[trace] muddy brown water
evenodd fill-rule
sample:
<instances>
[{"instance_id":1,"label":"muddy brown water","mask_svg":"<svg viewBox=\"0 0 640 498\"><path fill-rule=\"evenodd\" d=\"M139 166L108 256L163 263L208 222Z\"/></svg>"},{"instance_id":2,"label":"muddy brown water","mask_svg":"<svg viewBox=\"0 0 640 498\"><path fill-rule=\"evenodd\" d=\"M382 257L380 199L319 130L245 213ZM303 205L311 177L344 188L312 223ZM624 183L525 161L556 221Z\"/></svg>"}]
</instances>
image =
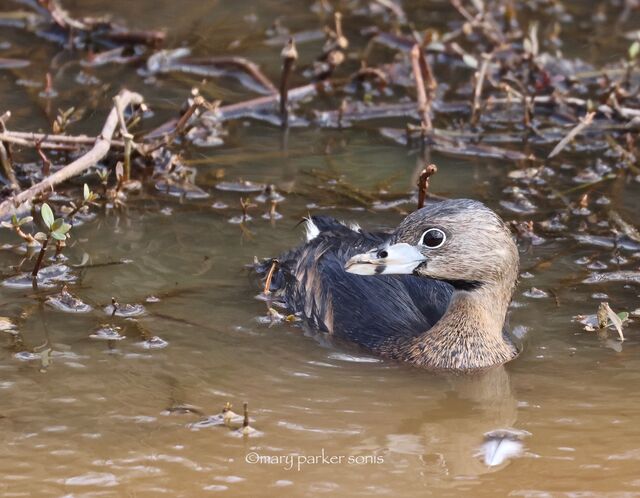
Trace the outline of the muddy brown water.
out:
<instances>
[{"instance_id":1,"label":"muddy brown water","mask_svg":"<svg viewBox=\"0 0 640 498\"><path fill-rule=\"evenodd\" d=\"M255 282L244 268L255 257L270 257L302 240L297 221L309 211L329 214L373 228L394 227L402 217L394 210L365 209L349 200L326 195L331 183L311 172L341 177L364 191L388 180L390 190L411 196L417 154L363 128L345 131L291 130L285 150L279 129L252 121L231 124L223 147L190 150L186 158L197 160L198 184L212 195L207 200L182 202L148 191L130 202L126 213L105 215L72 230L75 243L66 251L70 265L80 263L86 253L94 266L70 271L78 281L69 289L95 309L89 314L68 314L42 303L59 289L0 288L0 314L18 320L21 343L14 348L8 335L0 338L0 489L2 496L365 496L640 496L640 332L637 319L625 329L627 341L599 337L571 320L573 315L594 313L600 301L608 300L616 311L640 309L640 287L631 283L583 283L593 272L638 271L640 250L633 246L619 250L576 241L580 219L538 245L522 248L522 278L515 296L510 323L523 338L524 353L511 364L480 377L444 377L381 360L349 346L329 342L295 325L260 323L266 312ZM186 43L202 54L223 54L239 39L235 52L257 60L277 80L278 49L264 45L262 32L279 16L292 30L317 29L323 24L309 2L291 7L281 2L130 2L94 0L64 2L70 10L87 14L111 13L140 28L168 28L170 44ZM497 161L455 159L433 153L431 159L440 166L432 189L443 196L480 198L508 220L546 219L554 209L541 197L534 215L518 215L508 205L514 164ZM263 219L264 203L252 210L251 240L229 219L239 214L238 193L216 190L215 171L223 167L227 178L272 183L287 193L278 210L284 217L274 222ZM160 116L168 117L198 78L170 76L145 84L132 68L108 67L97 75L105 82L141 90ZM89 338L101 324L111 321L103 310L113 295L122 303L144 304L147 313L137 319L148 333L167 342L166 347L149 349L143 332L118 318L125 340L106 342ZM26 86L16 83L15 74L1 72L2 107L14 109L16 127L31 129L47 125ZM615 180L598 186L592 198L606 197L627 220L638 223L640 182ZM6 29L0 35L14 58L28 41L38 48L23 76L37 81L56 49L19 31ZM489 466L480 453L485 433L503 430L517 431L523 448L518 456ZM554 188L564 190L576 187L575 172L607 160L601 150L591 154L567 155L552 164ZM616 60L627 45L617 38L580 42L570 37L570 50L591 61ZM444 23L454 16L445 2L408 2L405 6L420 26ZM239 413L247 400L255 433L246 438L214 421L227 401ZM206 94L234 101L248 94L230 81L212 81L203 87ZM55 104L62 107L81 95L100 99L98 91L71 85ZM6 274L21 258L10 249L0 251L0 266ZM583 33L579 24L590 17L577 5L572 33ZM101 122L109 101L103 97L102 111L90 116L87 131ZM13 236L3 229L0 243L15 244ZM313 44L299 48L310 59L317 49ZM49 365L36 354L51 348ZM212 209L213 202L227 203L228 209ZM567 194L575 203L582 191ZM69 76L58 75L60 88Z\"/></svg>"}]
</instances>

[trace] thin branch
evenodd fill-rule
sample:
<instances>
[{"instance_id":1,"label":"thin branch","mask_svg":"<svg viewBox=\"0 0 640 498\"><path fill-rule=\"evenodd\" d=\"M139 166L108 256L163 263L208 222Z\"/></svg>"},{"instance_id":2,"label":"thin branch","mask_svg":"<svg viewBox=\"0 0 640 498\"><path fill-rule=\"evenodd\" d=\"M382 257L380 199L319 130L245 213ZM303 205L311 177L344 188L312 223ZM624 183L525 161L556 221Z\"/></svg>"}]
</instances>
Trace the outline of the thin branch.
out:
<instances>
[{"instance_id":1,"label":"thin branch","mask_svg":"<svg viewBox=\"0 0 640 498\"><path fill-rule=\"evenodd\" d=\"M217 122L221 122L246 117L265 112L271 111L279 101L280 97L278 93L261 97L233 104L222 106L214 111L204 113L203 116L211 118ZM299 101L314 96L323 88L329 88L329 85L325 83L312 83L292 89L288 91L288 102Z\"/></svg>"},{"instance_id":2,"label":"thin branch","mask_svg":"<svg viewBox=\"0 0 640 498\"><path fill-rule=\"evenodd\" d=\"M419 45L415 44L411 51L411 62L416 86L418 109L422 119L422 123L427 133L431 132L432 128L432 124L430 114L430 105L424 80L422 75L422 71L420 63L420 59L421 53Z\"/></svg>"},{"instance_id":3,"label":"thin branch","mask_svg":"<svg viewBox=\"0 0 640 498\"><path fill-rule=\"evenodd\" d=\"M59 135L27 132L11 131L7 131L0 134L0 141L25 146L32 147L39 143L42 149L74 150L83 145L90 145L94 144L97 138L84 135L72 136L74 135ZM118 140L112 140L113 147L123 148L125 142Z\"/></svg>"},{"instance_id":4,"label":"thin branch","mask_svg":"<svg viewBox=\"0 0 640 498\"><path fill-rule=\"evenodd\" d=\"M111 148L111 141L118 123L117 109L112 108L99 135L96 140L93 147L85 154L74 161L30 188L0 203L0 219L6 218L23 203L29 202L37 195L51 189L58 184L81 173L92 166L105 157ZM123 107L142 104L143 98L140 94L124 90L119 94Z\"/></svg>"},{"instance_id":5,"label":"thin branch","mask_svg":"<svg viewBox=\"0 0 640 498\"><path fill-rule=\"evenodd\" d=\"M279 264L279 262L277 259L273 259L268 273L266 278L264 287L263 291L264 295L268 295L271 293L270 289L273 276Z\"/></svg>"},{"instance_id":6,"label":"thin branch","mask_svg":"<svg viewBox=\"0 0 640 498\"><path fill-rule=\"evenodd\" d=\"M417 183L418 187L418 202L417 209L421 209L425 205L425 201L428 193L430 177L437 172L437 168L435 164L430 164L422 170Z\"/></svg>"},{"instance_id":7,"label":"thin branch","mask_svg":"<svg viewBox=\"0 0 640 498\"><path fill-rule=\"evenodd\" d=\"M219 76L221 72L227 72L231 70L237 71L238 70L248 75L257 85L261 93L272 94L277 94L278 90L268 77L265 75L257 64L243 57L237 56L197 57L191 57L186 55L181 57L168 57L158 66L157 71L162 73L175 72L179 72L212 77Z\"/></svg>"},{"instance_id":8,"label":"thin branch","mask_svg":"<svg viewBox=\"0 0 640 498\"><path fill-rule=\"evenodd\" d=\"M0 163L7 179L10 183L11 188L15 190L19 190L19 186L13 166L10 149L8 144L5 144L5 141L0 138ZM6 111L0 118L0 132L6 132L5 121L9 119L11 115L10 111Z\"/></svg>"},{"instance_id":9,"label":"thin branch","mask_svg":"<svg viewBox=\"0 0 640 498\"><path fill-rule=\"evenodd\" d=\"M280 113L283 127L287 127L288 123L288 82L296 60L298 59L298 53L296 49L294 39L290 38L288 42L283 49L281 54L283 59L282 74L280 84Z\"/></svg>"},{"instance_id":10,"label":"thin branch","mask_svg":"<svg viewBox=\"0 0 640 498\"><path fill-rule=\"evenodd\" d=\"M595 112L590 112L585 115L575 127L571 129L567 135L556 145L547 158L550 159L558 154L580 133L587 127L591 124L595 115Z\"/></svg>"},{"instance_id":11,"label":"thin branch","mask_svg":"<svg viewBox=\"0 0 640 498\"><path fill-rule=\"evenodd\" d=\"M480 118L481 110L481 103L482 91L490 62L494 54L484 55L483 53L483 60L479 72L477 73L476 84L474 92L474 97L472 110L471 123L474 127L477 124Z\"/></svg>"}]
</instances>

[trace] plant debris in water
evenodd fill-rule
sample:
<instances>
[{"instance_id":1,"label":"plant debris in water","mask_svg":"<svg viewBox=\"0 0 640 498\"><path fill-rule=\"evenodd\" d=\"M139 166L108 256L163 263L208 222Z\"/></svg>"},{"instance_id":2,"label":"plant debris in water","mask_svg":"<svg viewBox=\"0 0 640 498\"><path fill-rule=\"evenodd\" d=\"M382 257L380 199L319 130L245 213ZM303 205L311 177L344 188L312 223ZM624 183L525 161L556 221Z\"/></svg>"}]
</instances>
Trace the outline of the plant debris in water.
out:
<instances>
[{"instance_id":1,"label":"plant debris in water","mask_svg":"<svg viewBox=\"0 0 640 498\"><path fill-rule=\"evenodd\" d=\"M118 327L106 324L102 326L92 333L89 337L93 339L107 341L120 341L125 339L126 337L120 333L121 329L122 328Z\"/></svg>"}]
</instances>

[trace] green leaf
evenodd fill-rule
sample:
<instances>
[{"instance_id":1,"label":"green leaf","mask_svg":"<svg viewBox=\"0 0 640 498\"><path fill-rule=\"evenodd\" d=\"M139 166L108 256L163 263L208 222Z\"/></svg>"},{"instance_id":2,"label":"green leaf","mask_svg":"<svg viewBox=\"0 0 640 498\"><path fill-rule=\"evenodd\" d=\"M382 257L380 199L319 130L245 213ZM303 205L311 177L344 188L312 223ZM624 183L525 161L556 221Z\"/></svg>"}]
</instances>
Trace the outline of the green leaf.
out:
<instances>
[{"instance_id":1,"label":"green leaf","mask_svg":"<svg viewBox=\"0 0 640 498\"><path fill-rule=\"evenodd\" d=\"M73 226L67 223L63 223L59 229L56 231L63 234L66 234L72 227Z\"/></svg>"},{"instance_id":2,"label":"green leaf","mask_svg":"<svg viewBox=\"0 0 640 498\"><path fill-rule=\"evenodd\" d=\"M640 41L634 41L629 48L628 52L629 56L629 59L632 60L636 59L640 53Z\"/></svg>"},{"instance_id":3,"label":"green leaf","mask_svg":"<svg viewBox=\"0 0 640 498\"><path fill-rule=\"evenodd\" d=\"M627 312L620 312L616 314L620 319L623 322L627 320L629 316L629 313Z\"/></svg>"},{"instance_id":4,"label":"green leaf","mask_svg":"<svg viewBox=\"0 0 640 498\"><path fill-rule=\"evenodd\" d=\"M87 184L85 183L83 188L83 192L84 200L87 201L88 201L91 195L91 192Z\"/></svg>"},{"instance_id":5,"label":"green leaf","mask_svg":"<svg viewBox=\"0 0 640 498\"><path fill-rule=\"evenodd\" d=\"M19 224L17 216L15 215L16 214L12 215L11 221L14 227L15 226L19 226Z\"/></svg>"},{"instance_id":6,"label":"green leaf","mask_svg":"<svg viewBox=\"0 0 640 498\"><path fill-rule=\"evenodd\" d=\"M47 235L42 232L37 232L34 236L35 239L39 241L43 241L47 239Z\"/></svg>"},{"instance_id":7,"label":"green leaf","mask_svg":"<svg viewBox=\"0 0 640 498\"><path fill-rule=\"evenodd\" d=\"M33 221L33 217L29 216L22 218L19 220L18 221L18 226L21 226L25 224L29 223Z\"/></svg>"},{"instance_id":8,"label":"green leaf","mask_svg":"<svg viewBox=\"0 0 640 498\"><path fill-rule=\"evenodd\" d=\"M41 215L44 222L47 227L50 228L54 222L54 217L53 213L51 209L47 203L43 203L42 207L41 208Z\"/></svg>"},{"instance_id":9,"label":"green leaf","mask_svg":"<svg viewBox=\"0 0 640 498\"><path fill-rule=\"evenodd\" d=\"M13 229L13 228L15 225L11 223L5 221L1 221L3 222L0 222L0 226L4 228L6 228Z\"/></svg>"},{"instance_id":10,"label":"green leaf","mask_svg":"<svg viewBox=\"0 0 640 498\"><path fill-rule=\"evenodd\" d=\"M52 223L50 227L51 231L55 231L59 230L62 225L63 225L64 221L62 218L58 218Z\"/></svg>"},{"instance_id":11,"label":"green leaf","mask_svg":"<svg viewBox=\"0 0 640 498\"><path fill-rule=\"evenodd\" d=\"M57 240L62 241L66 240L67 236L65 233L61 233L60 231L52 231L51 234L52 237Z\"/></svg>"}]
</instances>

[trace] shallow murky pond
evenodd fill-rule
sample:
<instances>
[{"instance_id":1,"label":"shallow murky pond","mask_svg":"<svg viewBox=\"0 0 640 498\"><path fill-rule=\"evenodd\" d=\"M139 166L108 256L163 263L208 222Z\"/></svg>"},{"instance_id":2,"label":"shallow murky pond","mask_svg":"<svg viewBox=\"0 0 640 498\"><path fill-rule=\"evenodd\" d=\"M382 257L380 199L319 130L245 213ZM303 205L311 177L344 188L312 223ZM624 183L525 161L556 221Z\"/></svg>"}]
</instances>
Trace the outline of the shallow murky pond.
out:
<instances>
[{"instance_id":1,"label":"shallow murky pond","mask_svg":"<svg viewBox=\"0 0 640 498\"><path fill-rule=\"evenodd\" d=\"M419 152L397 145L365 127L344 131L292 129L284 140L279 128L250 121L233 124L222 147L190 150L186 158L198 167L197 183L210 197L184 201L147 189L129 201L127 211L107 214L74 228L63 278L74 279L70 291L92 308L79 314L61 310L52 299L60 296L62 283L38 289L9 285L22 256L7 246L0 253L4 285L0 287L0 315L12 318L18 329L0 331L0 493L4 496L290 496L640 496L640 332L638 315L625 328L626 342L619 342L613 330L605 339L572 320L573 315L595 313L601 301L608 301L616 311L640 309L640 243L623 238L617 244L584 228L606 220L609 206L637 227L640 209L640 182L619 177L594 186L588 211L575 211L561 232L548 231L532 244L521 241L522 273L510 320L525 349L516 361L479 377L438 376L374 357L348 345L327 341L294 324L270 324L258 284L246 267L255 259L273 256L303 239L298 222L307 212L328 214L372 228L394 227L402 218L400 210L356 202L351 195L334 193L337 181L368 192L382 184L406 202L399 209L411 210ZM171 44L185 43L203 53L225 53L230 47L257 62L277 81L280 48L264 45L261 34L279 16L293 30L321 28L311 4L291 9L282 2L130 2L93 0L64 2L68 9L86 14L111 13L142 29L167 27ZM510 162L452 158L433 152L430 159L439 166L431 191L442 196L480 198L509 221L548 220L558 206L540 194L532 211L522 213L515 188L530 189L525 170ZM168 117L197 79L166 75L157 82L144 84L134 69L117 66L98 74L105 81L141 90L160 117ZM551 182L573 204L581 197L579 170L600 167L609 160L594 145L594 153L569 155L550 164L539 185ZM249 193L255 204L245 230L230 221L241 214L238 192L219 189L218 171L224 168L225 180L274 184L286 199L277 206L282 219L263 217L270 207ZM16 109L16 126L31 130L46 124L25 87L15 83L15 74L0 73L3 107ZM405 2L419 23L448 21L448 2ZM228 401L239 414L247 401L253 432L247 437L221 423L218 415ZM202 87L206 95L231 101L246 97L246 90L213 80ZM136 321L109 314L112 296L121 304L135 305ZM607 50L585 41L583 57L591 61L607 59ZM0 40L17 46L30 40L24 32L1 31ZM613 275L626 270L627 280L589 283L597 275ZM62 93L58 107L70 104L82 90ZM0 244L16 244L13 234L3 229ZM32 66L22 76L37 80L43 72ZM608 49L625 51L626 44L610 39ZM575 39L567 50L582 51Z\"/></svg>"}]
</instances>

